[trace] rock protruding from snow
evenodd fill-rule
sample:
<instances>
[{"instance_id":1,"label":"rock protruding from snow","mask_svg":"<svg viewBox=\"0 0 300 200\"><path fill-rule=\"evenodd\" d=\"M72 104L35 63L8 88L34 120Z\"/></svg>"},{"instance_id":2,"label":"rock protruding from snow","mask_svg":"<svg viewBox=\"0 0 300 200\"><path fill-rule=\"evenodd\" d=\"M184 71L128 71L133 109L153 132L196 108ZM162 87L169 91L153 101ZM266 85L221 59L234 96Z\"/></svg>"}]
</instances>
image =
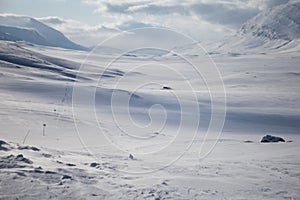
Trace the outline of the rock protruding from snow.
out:
<instances>
[{"instance_id":1,"label":"rock protruding from snow","mask_svg":"<svg viewBox=\"0 0 300 200\"><path fill-rule=\"evenodd\" d=\"M169 86L164 86L163 85L162 90L171 90L173 89Z\"/></svg>"},{"instance_id":2,"label":"rock protruding from snow","mask_svg":"<svg viewBox=\"0 0 300 200\"><path fill-rule=\"evenodd\" d=\"M5 141L1 140L0 141L0 151L8 151L9 150L8 145Z\"/></svg>"},{"instance_id":3,"label":"rock protruding from snow","mask_svg":"<svg viewBox=\"0 0 300 200\"><path fill-rule=\"evenodd\" d=\"M18 149L21 150L29 150L36 151L40 151L40 149L36 147L32 146L19 146Z\"/></svg>"},{"instance_id":4,"label":"rock protruding from snow","mask_svg":"<svg viewBox=\"0 0 300 200\"><path fill-rule=\"evenodd\" d=\"M21 154L20 154L16 156L12 155L10 155L5 157L1 157L0 160L0 169L11 168L23 168L27 166L23 164L32 164L33 162L27 158L26 158Z\"/></svg>"},{"instance_id":5,"label":"rock protruding from snow","mask_svg":"<svg viewBox=\"0 0 300 200\"><path fill-rule=\"evenodd\" d=\"M99 166L99 163L94 162L90 164L90 167L95 167Z\"/></svg>"},{"instance_id":6,"label":"rock protruding from snow","mask_svg":"<svg viewBox=\"0 0 300 200\"><path fill-rule=\"evenodd\" d=\"M277 142L285 142L285 140L283 138L275 136L269 135L265 135L267 136L264 136L261 140L262 143L266 143Z\"/></svg>"},{"instance_id":7,"label":"rock protruding from snow","mask_svg":"<svg viewBox=\"0 0 300 200\"><path fill-rule=\"evenodd\" d=\"M132 160L134 160L134 156L131 154L129 154L129 158Z\"/></svg>"}]
</instances>

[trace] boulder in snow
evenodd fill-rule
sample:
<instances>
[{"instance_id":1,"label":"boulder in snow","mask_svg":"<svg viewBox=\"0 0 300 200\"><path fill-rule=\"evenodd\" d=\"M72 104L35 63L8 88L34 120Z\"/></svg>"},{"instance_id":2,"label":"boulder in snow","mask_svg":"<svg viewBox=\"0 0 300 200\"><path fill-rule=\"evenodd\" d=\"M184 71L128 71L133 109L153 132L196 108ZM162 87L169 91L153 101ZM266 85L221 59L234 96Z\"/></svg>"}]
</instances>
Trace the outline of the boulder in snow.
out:
<instances>
[{"instance_id":1,"label":"boulder in snow","mask_svg":"<svg viewBox=\"0 0 300 200\"><path fill-rule=\"evenodd\" d=\"M264 136L261 140L262 143L279 142L285 142L285 140L283 138L275 136L269 135Z\"/></svg>"}]
</instances>

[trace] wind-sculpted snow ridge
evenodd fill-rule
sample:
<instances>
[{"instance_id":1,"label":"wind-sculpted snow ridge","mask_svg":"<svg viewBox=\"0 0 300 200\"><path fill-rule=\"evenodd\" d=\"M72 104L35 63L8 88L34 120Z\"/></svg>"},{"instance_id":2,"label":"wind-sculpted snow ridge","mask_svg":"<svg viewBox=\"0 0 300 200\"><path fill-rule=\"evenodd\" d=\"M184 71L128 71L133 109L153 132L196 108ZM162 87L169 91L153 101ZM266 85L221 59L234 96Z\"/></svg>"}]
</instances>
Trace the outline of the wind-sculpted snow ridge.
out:
<instances>
[{"instance_id":1,"label":"wind-sculpted snow ridge","mask_svg":"<svg viewBox=\"0 0 300 200\"><path fill-rule=\"evenodd\" d=\"M35 44L49 46L78 50L88 50L87 48L77 44L71 41L60 32L50 27L35 19L28 17L24 16L10 15L5 14L0 16L0 40L17 41L24 41L29 42Z\"/></svg>"}]
</instances>

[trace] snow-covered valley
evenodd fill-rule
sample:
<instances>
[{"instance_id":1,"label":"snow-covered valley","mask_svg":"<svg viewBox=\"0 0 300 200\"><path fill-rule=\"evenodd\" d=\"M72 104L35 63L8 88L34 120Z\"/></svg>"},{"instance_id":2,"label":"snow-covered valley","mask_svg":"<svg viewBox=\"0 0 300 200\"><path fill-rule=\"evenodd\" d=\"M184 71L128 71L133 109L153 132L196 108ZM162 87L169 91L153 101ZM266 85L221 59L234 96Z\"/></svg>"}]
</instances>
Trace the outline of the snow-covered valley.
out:
<instances>
[{"instance_id":1,"label":"snow-covered valley","mask_svg":"<svg viewBox=\"0 0 300 200\"><path fill-rule=\"evenodd\" d=\"M105 69L106 63L114 59L116 55L90 55L83 71L81 62L88 54L84 52L10 42L1 42L1 139L7 143L1 142L1 199L32 199L40 197L60 199L122 199L126 198L133 199L293 199L299 198L299 132L300 128L299 103L299 52L242 55L234 56L226 54L214 55L213 58L220 71L227 97L225 125L221 133L207 132L211 115L211 100L208 92L191 68L187 67L178 57L168 55L153 57L141 57L123 56L112 67ZM190 82L195 90L189 90L179 81L177 76L169 76L169 71L164 72L163 63L190 77ZM260 138L267 133L283 136L289 142L276 144L260 144ZM221 103L217 98L215 102L216 116L222 122ZM196 95L200 121L199 128L194 113L194 94ZM135 90L133 89L144 81L152 83ZM201 59L191 56L187 58L196 64ZM142 66L147 64L152 66L151 72ZM127 107L133 120L128 120ZM159 107L152 106L159 104L166 110ZM166 85L172 89L162 89ZM117 107L110 107L114 102ZM40 149L35 151L30 146ZM175 99L172 92L177 93ZM186 120L183 124L180 119Z\"/></svg>"},{"instance_id":2,"label":"snow-covered valley","mask_svg":"<svg viewBox=\"0 0 300 200\"><path fill-rule=\"evenodd\" d=\"M171 29L150 26L124 31L94 45L92 50L72 42L60 32L34 18L11 14L0 14L0 199L232 199L300 199L300 78L299 1L291 1L262 11L245 23L236 34L217 42L200 42ZM75 21L49 17L41 20L65 24ZM128 8L127 13L148 7L147 6ZM99 30L112 31L102 25Z\"/></svg>"}]
</instances>

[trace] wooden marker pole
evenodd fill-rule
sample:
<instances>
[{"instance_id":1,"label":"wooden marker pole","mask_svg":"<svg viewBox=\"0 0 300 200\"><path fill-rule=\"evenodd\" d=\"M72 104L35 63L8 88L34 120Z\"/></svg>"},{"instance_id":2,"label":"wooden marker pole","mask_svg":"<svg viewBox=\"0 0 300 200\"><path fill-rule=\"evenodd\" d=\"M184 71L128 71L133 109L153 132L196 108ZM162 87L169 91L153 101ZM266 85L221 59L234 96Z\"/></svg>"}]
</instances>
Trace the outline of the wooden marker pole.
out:
<instances>
[{"instance_id":1,"label":"wooden marker pole","mask_svg":"<svg viewBox=\"0 0 300 200\"><path fill-rule=\"evenodd\" d=\"M45 132L46 124L43 124L43 136L45 136Z\"/></svg>"}]
</instances>

